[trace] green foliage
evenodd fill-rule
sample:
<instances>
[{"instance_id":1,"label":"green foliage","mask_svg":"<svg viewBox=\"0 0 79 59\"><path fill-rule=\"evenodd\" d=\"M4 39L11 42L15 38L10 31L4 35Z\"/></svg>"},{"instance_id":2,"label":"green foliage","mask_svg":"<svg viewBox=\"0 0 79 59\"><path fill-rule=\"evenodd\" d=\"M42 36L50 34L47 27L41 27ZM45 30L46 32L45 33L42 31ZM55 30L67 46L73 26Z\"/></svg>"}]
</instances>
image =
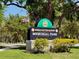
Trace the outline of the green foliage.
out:
<instances>
[{"instance_id":1,"label":"green foliage","mask_svg":"<svg viewBox=\"0 0 79 59\"><path fill-rule=\"evenodd\" d=\"M1 7L0 12L0 26L3 20L4 20L3 9Z\"/></svg>"},{"instance_id":2,"label":"green foliage","mask_svg":"<svg viewBox=\"0 0 79 59\"><path fill-rule=\"evenodd\" d=\"M61 44L60 46L53 46L55 47L51 49L51 52L57 52L55 53L60 52L70 52L70 48L65 44Z\"/></svg>"},{"instance_id":3,"label":"green foliage","mask_svg":"<svg viewBox=\"0 0 79 59\"><path fill-rule=\"evenodd\" d=\"M23 23L22 20L23 19L26 17L22 17L10 15L10 17L9 18L5 20L4 25L3 23L4 26L1 25L2 27L0 31L0 42L11 43L15 43L20 42L24 43L26 40L26 36L27 30L29 23ZM8 34L8 35L7 36L7 34Z\"/></svg>"},{"instance_id":4,"label":"green foliage","mask_svg":"<svg viewBox=\"0 0 79 59\"><path fill-rule=\"evenodd\" d=\"M44 38L37 38L35 41L35 43L34 48L36 52L46 52L44 51L47 46L48 48L48 40Z\"/></svg>"},{"instance_id":5,"label":"green foliage","mask_svg":"<svg viewBox=\"0 0 79 59\"><path fill-rule=\"evenodd\" d=\"M70 39L62 38L58 38L53 40L53 44L57 44L58 45L63 43L64 45L64 43L67 44L77 44L78 42L78 40L76 39Z\"/></svg>"},{"instance_id":6,"label":"green foliage","mask_svg":"<svg viewBox=\"0 0 79 59\"><path fill-rule=\"evenodd\" d=\"M53 47L51 49L52 52L70 52L70 46L71 48L74 44L78 43L78 40L76 39L60 39L62 38L53 40Z\"/></svg>"},{"instance_id":7,"label":"green foliage","mask_svg":"<svg viewBox=\"0 0 79 59\"><path fill-rule=\"evenodd\" d=\"M66 25L65 23L61 29L62 33L63 32L64 37L67 36L65 37L72 38L77 38L77 34L79 33L79 26L76 21L72 21L74 22L68 22Z\"/></svg>"},{"instance_id":8,"label":"green foliage","mask_svg":"<svg viewBox=\"0 0 79 59\"><path fill-rule=\"evenodd\" d=\"M79 19L78 14L79 14L77 10L79 8L75 9L77 6L73 0L18 0L15 2L12 0L4 0L6 1L0 0L1 4L0 2L0 5L2 5L1 3L5 4L4 5L8 5L6 4L10 5L14 5L21 8L27 9L30 14L31 18L31 20L34 20L35 16L34 18L34 13L37 13L41 19L42 18L47 17L47 15L50 15L51 19L51 22L53 20L54 21L56 19L60 20L58 21L58 25L60 25L57 27L61 27L62 19L65 18L67 19L65 20L71 20L69 21L78 20ZM7 3L10 2L10 4ZM47 6L50 5L52 6Z\"/></svg>"},{"instance_id":9,"label":"green foliage","mask_svg":"<svg viewBox=\"0 0 79 59\"><path fill-rule=\"evenodd\" d=\"M72 1L74 0L18 0L14 2L13 1L15 0L0 0L0 22L1 27L5 27L1 29L1 30L1 33L5 34L5 35L6 36L2 35L2 37L5 37L7 36L7 32L8 34L9 33L8 37L10 38L11 36L13 38L14 36L16 42L17 37L18 39L19 40L24 41L25 39L25 35L27 34L24 34L28 31L26 31L29 24L33 27L35 25L33 23L35 22L32 23L31 21L28 25L26 22L25 24L21 22L21 19L23 18L18 18L18 15L17 17L13 16L10 16L9 20L5 22L3 21L2 21L4 17L3 16L3 11L1 9L3 9L3 6L8 5L9 6L10 5L14 5L21 8L27 9L30 15L31 20L34 20L35 19L34 14L34 13L38 13L36 14L41 18L47 17L48 13L49 13L49 16L52 12L52 15L51 20L57 19L58 21L57 27L61 27L62 23L61 25L62 21L62 18L64 20L65 19L69 21L67 22L75 22L73 23L69 23L62 28L61 28L63 33L64 33L65 36L70 36L70 38L72 38L76 37L76 36L79 32L78 33L79 30L77 24L76 26L76 22L73 21L76 20L76 21L79 20L79 11L75 9L75 8L79 7ZM47 5L53 5L51 7ZM51 9L51 11L49 12L47 11L49 10ZM50 1L52 3L47 3ZM3 26L4 24L2 23L5 23L5 26ZM6 29L4 30L6 31L2 30L2 29ZM6 35L5 33L3 32L6 32ZM10 39L13 40L14 40L14 39Z\"/></svg>"}]
</instances>

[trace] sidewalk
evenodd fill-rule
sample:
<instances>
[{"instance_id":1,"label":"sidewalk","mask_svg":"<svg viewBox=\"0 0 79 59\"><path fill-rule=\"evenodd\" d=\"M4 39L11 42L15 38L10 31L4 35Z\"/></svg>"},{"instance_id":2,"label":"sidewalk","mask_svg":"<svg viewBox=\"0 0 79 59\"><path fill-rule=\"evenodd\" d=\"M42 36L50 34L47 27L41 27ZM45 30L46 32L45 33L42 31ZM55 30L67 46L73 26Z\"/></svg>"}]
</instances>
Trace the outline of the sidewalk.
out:
<instances>
[{"instance_id":1,"label":"sidewalk","mask_svg":"<svg viewBox=\"0 0 79 59\"><path fill-rule=\"evenodd\" d=\"M16 43L14 44L10 43L8 44L4 43L0 43L0 47L1 46L5 48L1 48L0 51L8 50L14 48L26 47L26 44L24 43Z\"/></svg>"}]
</instances>

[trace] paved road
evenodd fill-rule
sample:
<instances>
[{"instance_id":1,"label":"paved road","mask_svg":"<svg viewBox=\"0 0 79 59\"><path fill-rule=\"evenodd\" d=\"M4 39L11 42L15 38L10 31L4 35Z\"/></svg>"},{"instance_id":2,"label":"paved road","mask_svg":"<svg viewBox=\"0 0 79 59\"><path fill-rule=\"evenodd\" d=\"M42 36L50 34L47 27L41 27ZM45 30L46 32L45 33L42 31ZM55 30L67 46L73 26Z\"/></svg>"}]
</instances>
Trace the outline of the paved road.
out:
<instances>
[{"instance_id":1,"label":"paved road","mask_svg":"<svg viewBox=\"0 0 79 59\"><path fill-rule=\"evenodd\" d=\"M78 47L79 47L79 44L76 44L73 46Z\"/></svg>"},{"instance_id":2,"label":"paved road","mask_svg":"<svg viewBox=\"0 0 79 59\"><path fill-rule=\"evenodd\" d=\"M1 48L0 51L8 50L14 48L25 47L26 47L26 44L25 43L21 43L11 44L0 43L0 47L1 46L6 48Z\"/></svg>"}]
</instances>

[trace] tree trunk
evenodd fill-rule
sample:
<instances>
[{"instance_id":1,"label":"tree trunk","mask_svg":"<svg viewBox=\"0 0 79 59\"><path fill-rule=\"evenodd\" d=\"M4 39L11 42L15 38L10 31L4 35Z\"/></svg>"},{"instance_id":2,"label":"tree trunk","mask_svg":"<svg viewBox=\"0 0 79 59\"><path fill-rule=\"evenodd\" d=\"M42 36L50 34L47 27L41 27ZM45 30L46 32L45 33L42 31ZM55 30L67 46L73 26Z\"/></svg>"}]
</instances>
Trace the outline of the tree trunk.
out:
<instances>
[{"instance_id":1,"label":"tree trunk","mask_svg":"<svg viewBox=\"0 0 79 59\"><path fill-rule=\"evenodd\" d=\"M48 15L47 13L47 18L51 19L52 15L52 7L51 0L48 0L48 4L47 9L48 13L47 11Z\"/></svg>"}]
</instances>

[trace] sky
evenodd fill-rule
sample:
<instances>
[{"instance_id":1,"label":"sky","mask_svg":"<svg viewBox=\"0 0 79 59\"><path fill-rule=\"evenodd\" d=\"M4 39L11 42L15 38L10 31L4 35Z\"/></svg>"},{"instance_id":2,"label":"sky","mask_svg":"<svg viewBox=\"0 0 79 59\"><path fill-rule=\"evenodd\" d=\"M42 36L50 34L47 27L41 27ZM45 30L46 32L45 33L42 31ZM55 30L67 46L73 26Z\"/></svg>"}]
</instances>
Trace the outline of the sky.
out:
<instances>
[{"instance_id":1,"label":"sky","mask_svg":"<svg viewBox=\"0 0 79 59\"><path fill-rule=\"evenodd\" d=\"M26 16L28 13L28 11L22 8L16 7L18 6L11 5L9 6L7 6L4 11L4 14L5 16L9 16L9 14L14 15L19 14L21 16Z\"/></svg>"}]
</instances>

